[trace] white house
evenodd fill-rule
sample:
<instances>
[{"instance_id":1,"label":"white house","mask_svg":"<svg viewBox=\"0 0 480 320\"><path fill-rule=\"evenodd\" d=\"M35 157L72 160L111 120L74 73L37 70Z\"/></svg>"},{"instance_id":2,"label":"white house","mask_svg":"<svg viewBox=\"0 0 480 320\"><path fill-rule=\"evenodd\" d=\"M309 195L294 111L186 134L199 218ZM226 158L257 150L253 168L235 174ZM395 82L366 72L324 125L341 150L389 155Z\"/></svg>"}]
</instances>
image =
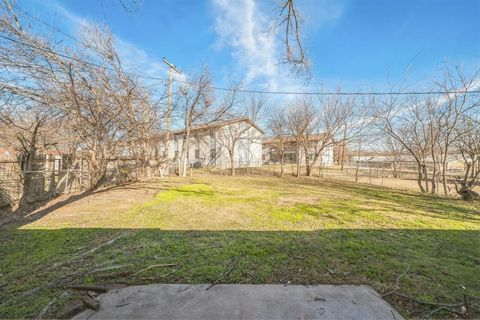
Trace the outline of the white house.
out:
<instances>
[{"instance_id":1,"label":"white house","mask_svg":"<svg viewBox=\"0 0 480 320\"><path fill-rule=\"evenodd\" d=\"M297 143L294 137L289 136L283 139L284 147L284 163L296 163L299 156L300 159L300 163L305 164L305 158L307 157L312 161L315 157L316 152L324 138L320 135L311 135L309 138L309 146L307 154L302 147L297 150ZM276 163L280 162L279 144L281 141L277 138L268 138L263 140L263 158L265 164ZM330 145L325 148L316 161L316 165L331 166L334 164L334 145Z\"/></svg>"},{"instance_id":2,"label":"white house","mask_svg":"<svg viewBox=\"0 0 480 320\"><path fill-rule=\"evenodd\" d=\"M187 159L190 166L195 167L207 167L207 166L224 169L231 168L232 164L236 167L257 166L262 166L262 143L263 131L254 123L248 118L236 118L228 120L213 122L208 124L193 126L190 132L188 144L189 145ZM184 135L184 130L178 130L170 133L170 137L168 143L168 158L175 163L180 157ZM163 143L159 147L161 155L165 153L165 147Z\"/></svg>"}]
</instances>

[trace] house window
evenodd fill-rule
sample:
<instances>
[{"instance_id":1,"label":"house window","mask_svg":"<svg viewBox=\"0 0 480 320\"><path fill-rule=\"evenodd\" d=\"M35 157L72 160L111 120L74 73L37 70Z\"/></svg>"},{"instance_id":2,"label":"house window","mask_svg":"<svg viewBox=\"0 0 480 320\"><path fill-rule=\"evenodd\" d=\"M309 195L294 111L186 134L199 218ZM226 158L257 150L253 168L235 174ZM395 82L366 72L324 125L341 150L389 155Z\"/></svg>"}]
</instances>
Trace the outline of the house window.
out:
<instances>
[{"instance_id":1,"label":"house window","mask_svg":"<svg viewBox=\"0 0 480 320\"><path fill-rule=\"evenodd\" d=\"M216 149L216 139L215 134L216 133L212 132L210 134L210 149Z\"/></svg>"},{"instance_id":2,"label":"house window","mask_svg":"<svg viewBox=\"0 0 480 320\"><path fill-rule=\"evenodd\" d=\"M212 164L215 164L216 162L217 153L216 152L216 139L215 134L216 133L212 132L210 134L210 160Z\"/></svg>"},{"instance_id":3,"label":"house window","mask_svg":"<svg viewBox=\"0 0 480 320\"><path fill-rule=\"evenodd\" d=\"M200 141L197 137L196 143L195 154L195 160L200 160Z\"/></svg>"}]
</instances>

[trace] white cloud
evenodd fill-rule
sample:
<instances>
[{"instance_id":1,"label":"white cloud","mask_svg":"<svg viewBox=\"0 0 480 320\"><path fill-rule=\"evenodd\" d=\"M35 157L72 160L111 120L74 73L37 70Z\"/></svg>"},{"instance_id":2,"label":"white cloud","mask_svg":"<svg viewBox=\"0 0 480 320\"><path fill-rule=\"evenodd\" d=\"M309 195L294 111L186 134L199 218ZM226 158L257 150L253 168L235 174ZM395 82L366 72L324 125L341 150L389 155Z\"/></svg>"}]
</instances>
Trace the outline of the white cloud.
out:
<instances>
[{"instance_id":1,"label":"white cloud","mask_svg":"<svg viewBox=\"0 0 480 320\"><path fill-rule=\"evenodd\" d=\"M267 33L278 13L276 2L269 2L263 8L256 0L212 0L215 18L215 30L218 36L215 46L220 49L227 47L231 50L231 55L239 71L244 77L243 82L247 85L262 85L267 87L271 90L296 91L306 91L303 80L295 78L290 71L290 67L282 63L282 55L284 51L281 35L274 32ZM335 2L324 0L319 2L306 0L300 3L300 10L304 13L305 21L304 28L315 29L328 22L338 19L343 11L343 6ZM304 34L308 35L307 29Z\"/></svg>"},{"instance_id":2,"label":"white cloud","mask_svg":"<svg viewBox=\"0 0 480 320\"><path fill-rule=\"evenodd\" d=\"M279 71L278 60L279 55L277 42L274 36L266 33L268 29L268 20L254 0L213 0L215 19L215 30L219 37L216 45L219 49L228 46L232 49L232 55L245 77L244 82L248 84L257 80L267 81L268 85L273 86Z\"/></svg>"}]
</instances>

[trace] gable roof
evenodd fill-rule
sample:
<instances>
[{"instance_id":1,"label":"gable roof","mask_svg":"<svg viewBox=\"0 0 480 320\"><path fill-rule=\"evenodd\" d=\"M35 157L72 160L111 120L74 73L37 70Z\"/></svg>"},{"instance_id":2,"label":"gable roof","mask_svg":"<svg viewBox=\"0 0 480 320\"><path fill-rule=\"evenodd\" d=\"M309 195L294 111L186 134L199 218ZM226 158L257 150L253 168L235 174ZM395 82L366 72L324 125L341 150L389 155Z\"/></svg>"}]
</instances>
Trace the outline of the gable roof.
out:
<instances>
[{"instance_id":1,"label":"gable roof","mask_svg":"<svg viewBox=\"0 0 480 320\"><path fill-rule=\"evenodd\" d=\"M263 134L264 132L261 128L254 123L249 117L239 117L235 118L231 118L229 119L216 121L205 124L191 126L191 132L204 131L218 129L227 125L228 125L241 122L245 122L247 123ZM184 134L184 129L179 129L181 130L176 130L171 132L172 135Z\"/></svg>"},{"instance_id":2,"label":"gable roof","mask_svg":"<svg viewBox=\"0 0 480 320\"><path fill-rule=\"evenodd\" d=\"M273 144L281 142L281 141L279 137L268 137L263 140L263 144L269 145L267 144ZM324 139L324 134L313 134L308 136L308 141L319 141L323 139ZM291 135L287 135L289 136L284 136L284 142L289 143L295 143L296 141L295 137Z\"/></svg>"}]
</instances>

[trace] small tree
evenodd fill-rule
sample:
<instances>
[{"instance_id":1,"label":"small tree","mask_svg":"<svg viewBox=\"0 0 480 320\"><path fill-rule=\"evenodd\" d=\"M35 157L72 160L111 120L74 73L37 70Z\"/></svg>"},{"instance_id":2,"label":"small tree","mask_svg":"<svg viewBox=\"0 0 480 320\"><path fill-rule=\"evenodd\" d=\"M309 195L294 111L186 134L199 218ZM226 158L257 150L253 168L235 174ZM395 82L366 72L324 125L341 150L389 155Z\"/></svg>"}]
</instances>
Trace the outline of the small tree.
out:
<instances>
[{"instance_id":1,"label":"small tree","mask_svg":"<svg viewBox=\"0 0 480 320\"><path fill-rule=\"evenodd\" d=\"M179 92L179 99L177 102L177 108L181 113L181 119L184 126L184 130L182 136L182 141L180 155L178 160L179 166L179 175L183 177L187 176L188 154L190 146L190 136L192 128L196 123L203 121L208 121L209 111L213 108L212 91L210 88L211 78L209 71L205 68L203 68L199 75L193 81L193 85L186 84L180 87Z\"/></svg>"},{"instance_id":2,"label":"small tree","mask_svg":"<svg viewBox=\"0 0 480 320\"><path fill-rule=\"evenodd\" d=\"M391 136L387 136L386 138L385 136L385 146L387 153L386 157L389 159L392 164L393 176L393 177L398 178L400 175L400 167L402 159L402 155L404 154L405 150L404 146L395 139L391 139L393 138Z\"/></svg>"},{"instance_id":3,"label":"small tree","mask_svg":"<svg viewBox=\"0 0 480 320\"><path fill-rule=\"evenodd\" d=\"M241 142L245 142L249 145L251 143L257 141L251 141L251 137L248 133L255 125L255 123L258 119L261 111L264 105L264 100L263 96L259 96L251 95L249 104L241 110L235 113L240 116L240 119L220 128L217 133L217 144L227 151L230 163L230 174L235 177L235 166L236 168L235 159L237 150Z\"/></svg>"},{"instance_id":4,"label":"small tree","mask_svg":"<svg viewBox=\"0 0 480 320\"><path fill-rule=\"evenodd\" d=\"M284 165L285 155L287 148L288 142L290 141L289 137L288 126L288 122L286 112L284 108L272 112L268 120L268 126L269 130L272 135L272 144L276 154L280 161L280 176L284 178Z\"/></svg>"},{"instance_id":5,"label":"small tree","mask_svg":"<svg viewBox=\"0 0 480 320\"><path fill-rule=\"evenodd\" d=\"M456 142L456 146L465 164L465 171L463 177L458 177L455 183L457 193L465 200L471 200L480 198L478 194L472 190L475 186L480 185L479 181L480 177L480 124L477 122L467 118L468 119L463 119L463 128L467 131Z\"/></svg>"},{"instance_id":6,"label":"small tree","mask_svg":"<svg viewBox=\"0 0 480 320\"><path fill-rule=\"evenodd\" d=\"M340 89L339 94L325 97L320 97L319 102L319 106L317 116L314 122L314 140L304 146L309 148L311 153L313 154L313 158L307 161L307 175L310 176L313 172L313 168L318 161L323 166L323 156L329 149L336 145L344 145L350 140L360 134L369 124L367 108L356 105L356 99L352 98L342 98Z\"/></svg>"},{"instance_id":7,"label":"small tree","mask_svg":"<svg viewBox=\"0 0 480 320\"><path fill-rule=\"evenodd\" d=\"M179 175L185 177L187 173L188 161L188 154L191 142L191 132L194 125L201 124L208 124L225 118L229 116L229 112L233 109L236 104L237 94L237 86L233 85L231 90L219 104L215 104L213 98L213 91L211 87L211 77L207 68L203 68L199 75L195 77L191 84L186 84L180 87L179 92L179 96L175 107L179 113L181 121L184 127L182 135L182 145L179 160Z\"/></svg>"},{"instance_id":8,"label":"small tree","mask_svg":"<svg viewBox=\"0 0 480 320\"><path fill-rule=\"evenodd\" d=\"M306 99L300 99L293 105L289 109L287 114L288 118L288 127L290 135L294 138L296 147L296 159L297 169L296 176L300 178L301 172L301 163L302 151L308 168L309 166L308 151L311 140L310 138L314 131L317 118L317 110L310 100Z\"/></svg>"}]
</instances>

